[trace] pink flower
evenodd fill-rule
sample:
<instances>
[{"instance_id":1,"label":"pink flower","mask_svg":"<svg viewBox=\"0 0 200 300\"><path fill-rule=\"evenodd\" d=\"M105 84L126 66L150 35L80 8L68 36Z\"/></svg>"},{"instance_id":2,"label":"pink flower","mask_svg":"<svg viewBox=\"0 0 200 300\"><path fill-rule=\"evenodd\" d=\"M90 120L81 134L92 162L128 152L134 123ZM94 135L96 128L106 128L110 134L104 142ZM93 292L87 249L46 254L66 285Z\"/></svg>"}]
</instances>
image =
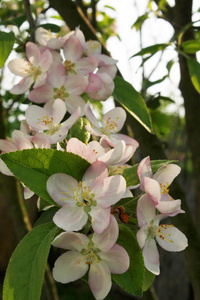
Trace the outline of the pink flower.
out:
<instances>
[{"instance_id":1,"label":"pink flower","mask_svg":"<svg viewBox=\"0 0 200 300\"><path fill-rule=\"evenodd\" d=\"M42 46L47 47L51 49L59 49L63 46L65 42L72 34L72 32L69 33L63 36L60 36L60 35L56 33L52 33L52 32L42 27L40 27L36 29L35 36L37 42Z\"/></svg>"},{"instance_id":2,"label":"pink flower","mask_svg":"<svg viewBox=\"0 0 200 300\"><path fill-rule=\"evenodd\" d=\"M20 59L15 59L9 62L8 67L13 74L23 77L21 81L11 89L11 93L16 94L21 94L28 90L34 82L34 88L41 86L45 83L47 76L47 72L49 68L53 61L51 53L47 50L41 53L37 45L29 41L26 45L26 53L28 60Z\"/></svg>"},{"instance_id":3,"label":"pink flower","mask_svg":"<svg viewBox=\"0 0 200 300\"><path fill-rule=\"evenodd\" d=\"M174 200L169 194L169 186L173 180L180 172L180 167L174 164L165 165L159 168L155 174L152 173L150 162L150 158L146 156L140 163L138 167L138 176L140 180L140 189L146 192L149 197L153 202L156 208L162 213L166 213L172 215L170 216L174 216L180 213L185 212L180 208L181 204L181 200Z\"/></svg>"},{"instance_id":4,"label":"pink flower","mask_svg":"<svg viewBox=\"0 0 200 300\"><path fill-rule=\"evenodd\" d=\"M64 67L61 62L55 62L50 69L48 75L46 84L31 91L28 96L29 100L38 103L45 103L50 100L54 100L58 98L63 100L65 104L68 111L72 114L79 106L81 109L81 115L84 115L85 107L85 102L80 95L84 93L88 84L88 79L84 76L78 75L72 75L69 77L66 76Z\"/></svg>"},{"instance_id":5,"label":"pink flower","mask_svg":"<svg viewBox=\"0 0 200 300\"><path fill-rule=\"evenodd\" d=\"M104 299L110 291L112 283L111 277L111 273L116 274L121 274L127 271L129 267L129 257L125 249L116 243L118 236L118 226L115 219L112 215L111 217L109 225L105 231L101 234L94 233L92 237L89 238L83 234L71 232L64 232L57 236L51 245L64 249L69 250L60 256L56 261L53 270L53 276L56 281L63 283L68 283L76 280L84 276L89 268L88 279L88 283L95 298L99 300Z\"/></svg>"},{"instance_id":6,"label":"pink flower","mask_svg":"<svg viewBox=\"0 0 200 300\"><path fill-rule=\"evenodd\" d=\"M56 99L55 101L48 101L44 106L44 108L34 105L30 106L27 110L25 114L27 122L32 128L38 131L43 131L48 137L51 144L53 144L57 142L61 142L67 135L68 131L71 127L78 119L80 115L80 108L75 111L67 120L62 123L59 123L65 115L66 111L66 107L64 102L60 99Z\"/></svg>"},{"instance_id":7,"label":"pink flower","mask_svg":"<svg viewBox=\"0 0 200 300\"><path fill-rule=\"evenodd\" d=\"M139 145L137 141L123 134L118 133L122 128L125 122L126 117L126 113L124 109L117 107L113 109L106 113L103 117L102 122L98 122L98 121L94 115L88 103L86 107L86 113L85 111L86 116L92 125L93 126L85 126L86 129L93 135L102 137L110 146L114 147L119 141L119 140L123 140L126 144L126 145L130 145L134 147L134 151L136 150Z\"/></svg>"},{"instance_id":8,"label":"pink flower","mask_svg":"<svg viewBox=\"0 0 200 300\"><path fill-rule=\"evenodd\" d=\"M157 249L156 242L165 250L175 252L184 250L188 245L187 239L185 235L175 227L173 225L163 224L159 225L160 221L169 215L164 214L160 214L156 215L156 210L154 205L150 198L145 194L139 199L137 207L137 214L138 224L140 229L137 233L137 239L140 247L143 251L144 262L147 269L156 275L159 275L160 271L159 266L159 254Z\"/></svg>"},{"instance_id":9,"label":"pink flower","mask_svg":"<svg viewBox=\"0 0 200 300\"><path fill-rule=\"evenodd\" d=\"M90 215L93 230L97 233L101 233L108 227L110 219L110 210L112 205L119 201L125 192L126 186L126 181L122 176L118 175L108 177L108 171L106 165L102 162L96 161L88 168L83 177L81 183L69 175L60 173L52 175L47 182L47 190L49 194L56 203L62 207L54 216L53 220L57 226L67 231L77 231L83 228L87 222Z\"/></svg>"}]
</instances>

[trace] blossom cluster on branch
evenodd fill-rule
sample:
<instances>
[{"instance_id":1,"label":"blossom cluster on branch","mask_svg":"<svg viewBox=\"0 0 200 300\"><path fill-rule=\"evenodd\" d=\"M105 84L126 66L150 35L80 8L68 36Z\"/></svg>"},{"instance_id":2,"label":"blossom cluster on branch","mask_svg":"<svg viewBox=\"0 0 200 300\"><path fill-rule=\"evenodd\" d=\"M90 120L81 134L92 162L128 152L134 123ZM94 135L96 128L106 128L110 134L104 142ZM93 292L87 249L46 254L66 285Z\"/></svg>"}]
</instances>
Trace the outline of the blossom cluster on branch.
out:
<instances>
[{"instance_id":1,"label":"blossom cluster on branch","mask_svg":"<svg viewBox=\"0 0 200 300\"><path fill-rule=\"evenodd\" d=\"M88 282L95 299L104 299L109 292L112 284L111 274L121 274L127 271L130 265L130 260L127 251L117 243L119 232L118 222L124 222L128 225L128 218L123 207L116 205L122 198L133 197L131 189L138 186L127 187L126 181L123 175L123 170L131 167L127 163L132 157L139 145L136 140L119 132L122 128L126 119L126 113L124 109L117 107L104 114L101 121L97 120L90 100L104 101L112 94L114 87L114 79L117 69L115 60L101 53L101 44L96 41L86 41L80 29L71 32L62 37L55 35L40 26L36 31L36 40L38 44L30 42L26 44L26 59L15 59L9 62L8 67L12 73L23 78L11 89L11 93L20 94L29 91L28 99L36 104L30 105L25 114L26 121L22 121L20 130L14 130L11 139L0 140L0 148L3 153L32 148L50 148L76 154L90 163L80 182L68 174L56 173L50 176L47 182L46 188L49 195L60 208L53 217L53 222L64 231L53 240L53 246L68 250L57 259L53 271L53 275L56 281L66 283L82 278L88 271ZM167 217L173 216L184 212L181 208L181 200L175 200L170 196L168 187L181 170L177 165L169 164L158 169L156 173L152 173L149 156L141 161L138 167L138 175L140 182L140 188L143 193L137 204L136 214L139 228L137 235L138 242L143 252L144 262L147 269L154 274L159 275L159 256L155 240L165 249L169 251L180 251L187 247L187 240L184 234L172 225L159 225L160 221ZM90 142L84 143L76 137L69 137L70 129L84 115L88 121L84 128L93 138ZM13 175L4 162L0 158L0 171L7 175ZM25 186L24 191L25 198L31 197L34 193Z\"/></svg>"}]
</instances>

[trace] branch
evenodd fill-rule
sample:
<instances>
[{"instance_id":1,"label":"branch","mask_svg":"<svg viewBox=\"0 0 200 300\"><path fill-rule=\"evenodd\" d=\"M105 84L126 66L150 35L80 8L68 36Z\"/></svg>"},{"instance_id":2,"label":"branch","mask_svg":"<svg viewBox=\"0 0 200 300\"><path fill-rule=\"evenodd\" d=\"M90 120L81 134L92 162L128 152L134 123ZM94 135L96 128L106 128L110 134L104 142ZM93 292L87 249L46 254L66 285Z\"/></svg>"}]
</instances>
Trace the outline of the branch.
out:
<instances>
[{"instance_id":1,"label":"branch","mask_svg":"<svg viewBox=\"0 0 200 300\"><path fill-rule=\"evenodd\" d=\"M34 30L36 27L35 22L32 16L30 3L29 0L23 0L24 8L26 17L29 23L29 24L31 31L31 36L30 40L33 42L35 42L34 31Z\"/></svg>"}]
</instances>

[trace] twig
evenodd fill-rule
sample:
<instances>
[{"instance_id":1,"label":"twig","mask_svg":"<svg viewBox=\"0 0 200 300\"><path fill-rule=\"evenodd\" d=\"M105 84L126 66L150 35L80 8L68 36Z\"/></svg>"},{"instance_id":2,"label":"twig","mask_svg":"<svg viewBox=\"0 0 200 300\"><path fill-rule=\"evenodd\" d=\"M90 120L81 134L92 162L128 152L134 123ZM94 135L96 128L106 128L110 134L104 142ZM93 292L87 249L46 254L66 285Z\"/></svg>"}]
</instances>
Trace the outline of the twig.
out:
<instances>
[{"instance_id":1,"label":"twig","mask_svg":"<svg viewBox=\"0 0 200 300\"><path fill-rule=\"evenodd\" d=\"M31 12L31 8L29 0L23 0L24 7L25 11L25 14L29 23L29 24L31 31L31 41L34 42L35 42L34 30L36 26Z\"/></svg>"}]
</instances>

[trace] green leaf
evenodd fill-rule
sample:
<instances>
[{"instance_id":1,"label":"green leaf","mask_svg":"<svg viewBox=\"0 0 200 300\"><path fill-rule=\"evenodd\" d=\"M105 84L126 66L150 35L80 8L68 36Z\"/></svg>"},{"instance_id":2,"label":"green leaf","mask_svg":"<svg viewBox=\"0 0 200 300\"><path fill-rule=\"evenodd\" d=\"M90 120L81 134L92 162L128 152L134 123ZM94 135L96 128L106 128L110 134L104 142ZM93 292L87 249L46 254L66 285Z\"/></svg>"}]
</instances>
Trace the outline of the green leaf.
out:
<instances>
[{"instance_id":1,"label":"green leaf","mask_svg":"<svg viewBox=\"0 0 200 300\"><path fill-rule=\"evenodd\" d=\"M113 280L126 291L134 295L138 296L142 296L142 290L144 279L144 275L145 269L143 259L142 252L133 233L129 228L124 225L119 225L119 237L117 241L118 244L125 248L129 255L130 259L130 267L125 273L112 275Z\"/></svg>"},{"instance_id":2,"label":"green leaf","mask_svg":"<svg viewBox=\"0 0 200 300\"><path fill-rule=\"evenodd\" d=\"M116 76L114 80L115 86L113 93L114 98L136 119L147 131L152 132L152 126L149 112L145 103L145 102L140 94L134 89L132 85L123 79L123 78Z\"/></svg>"},{"instance_id":3,"label":"green leaf","mask_svg":"<svg viewBox=\"0 0 200 300\"><path fill-rule=\"evenodd\" d=\"M70 132L70 138L74 137L78 139L84 143L88 143L90 139L90 134L85 128L85 126L90 124L90 123L87 118L82 117L80 118L79 118L78 122L77 122L71 127Z\"/></svg>"},{"instance_id":4,"label":"green leaf","mask_svg":"<svg viewBox=\"0 0 200 300\"><path fill-rule=\"evenodd\" d=\"M200 51L200 41L196 40L188 40L186 41L181 44L182 50L186 53L193 54L197 52L198 51Z\"/></svg>"},{"instance_id":5,"label":"green leaf","mask_svg":"<svg viewBox=\"0 0 200 300\"><path fill-rule=\"evenodd\" d=\"M188 66L191 80L193 84L193 85L199 94L200 92L200 63L195 59L191 58L187 58Z\"/></svg>"},{"instance_id":6,"label":"green leaf","mask_svg":"<svg viewBox=\"0 0 200 300\"><path fill-rule=\"evenodd\" d=\"M152 86L160 83L164 81L168 76L169 75L166 75L161 78L155 81L151 81L147 79L145 81L144 79L143 86L145 90Z\"/></svg>"},{"instance_id":7,"label":"green leaf","mask_svg":"<svg viewBox=\"0 0 200 300\"><path fill-rule=\"evenodd\" d=\"M150 18L149 17L148 13L144 13L146 14L139 16L132 26L131 27L131 28L135 28L137 32L139 29L140 29L146 19Z\"/></svg>"},{"instance_id":8,"label":"green leaf","mask_svg":"<svg viewBox=\"0 0 200 300\"><path fill-rule=\"evenodd\" d=\"M137 173L138 164L135 164L134 166L124 169L124 170L122 174L124 178L125 178L127 183L127 187L132 186L139 184L139 179ZM168 164L173 163L178 161L172 160L152 160L151 163L152 172L154 173L161 167Z\"/></svg>"},{"instance_id":9,"label":"green leaf","mask_svg":"<svg viewBox=\"0 0 200 300\"><path fill-rule=\"evenodd\" d=\"M28 149L19 151L6 153L0 156L2 159L17 178L21 181L31 190L39 196L51 204L55 205L54 201L50 197L46 190L46 182L50 176L56 173L64 173L69 175L80 181L83 175L90 164L82 158L75 154L51 149Z\"/></svg>"},{"instance_id":10,"label":"green leaf","mask_svg":"<svg viewBox=\"0 0 200 300\"><path fill-rule=\"evenodd\" d=\"M170 124L171 116L157 110L151 110L151 115L153 126L154 132L159 136L165 136L169 133L170 129Z\"/></svg>"},{"instance_id":11,"label":"green leaf","mask_svg":"<svg viewBox=\"0 0 200 300\"><path fill-rule=\"evenodd\" d=\"M27 19L25 15L20 15L20 16L12 18L12 19L4 21L5 22L0 22L0 24L5 25L14 25L18 27L19 28Z\"/></svg>"},{"instance_id":12,"label":"green leaf","mask_svg":"<svg viewBox=\"0 0 200 300\"><path fill-rule=\"evenodd\" d=\"M7 270L4 282L3 295L3 299L8 300L40 300L41 291L46 264L51 244L55 236L57 229L54 223L50 223L44 224L37 227L28 233L22 240L18 245L11 257Z\"/></svg>"},{"instance_id":13,"label":"green leaf","mask_svg":"<svg viewBox=\"0 0 200 300\"><path fill-rule=\"evenodd\" d=\"M38 226L43 224L52 222L53 217L55 214L59 209L60 208L53 206L55 207L51 207L47 210L43 212L35 223L34 226L34 228Z\"/></svg>"},{"instance_id":14,"label":"green leaf","mask_svg":"<svg viewBox=\"0 0 200 300\"><path fill-rule=\"evenodd\" d=\"M138 56L142 56L146 54L154 54L159 51L163 51L166 48L172 44L170 43L166 43L168 44L157 44L150 46L147 47L142 49L138 52L129 58L132 58Z\"/></svg>"},{"instance_id":15,"label":"green leaf","mask_svg":"<svg viewBox=\"0 0 200 300\"><path fill-rule=\"evenodd\" d=\"M9 33L1 31L0 32L0 68L2 68L10 53L12 51L15 40L15 37L13 32L9 32Z\"/></svg>"},{"instance_id":16,"label":"green leaf","mask_svg":"<svg viewBox=\"0 0 200 300\"><path fill-rule=\"evenodd\" d=\"M151 285L153 284L155 277L156 276L145 268L145 276L143 286L143 291L144 291L148 290Z\"/></svg>"},{"instance_id":17,"label":"green leaf","mask_svg":"<svg viewBox=\"0 0 200 300\"><path fill-rule=\"evenodd\" d=\"M60 32L61 29L60 26L56 25L52 23L45 23L47 24L43 24L37 27L42 27L47 30L49 30L56 33Z\"/></svg>"}]
</instances>

